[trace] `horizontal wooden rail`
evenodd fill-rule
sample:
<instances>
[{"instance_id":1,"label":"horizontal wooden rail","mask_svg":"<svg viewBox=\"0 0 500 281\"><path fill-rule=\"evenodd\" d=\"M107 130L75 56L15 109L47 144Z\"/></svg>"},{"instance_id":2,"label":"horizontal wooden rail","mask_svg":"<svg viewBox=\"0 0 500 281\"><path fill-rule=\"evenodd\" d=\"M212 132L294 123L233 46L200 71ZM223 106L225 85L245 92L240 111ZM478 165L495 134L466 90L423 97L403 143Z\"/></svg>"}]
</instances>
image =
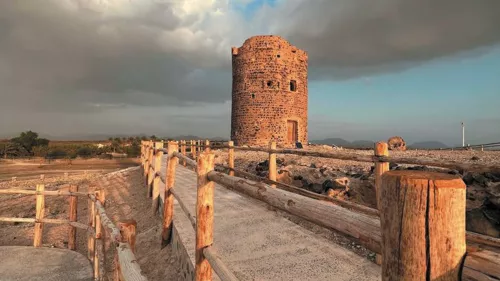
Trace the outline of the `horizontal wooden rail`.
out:
<instances>
[{"instance_id":1,"label":"horizontal wooden rail","mask_svg":"<svg viewBox=\"0 0 500 281\"><path fill-rule=\"evenodd\" d=\"M203 249L203 254L210 264L218 276L221 281L239 281L239 280L228 268L220 258L213 246L210 246Z\"/></svg>"},{"instance_id":2,"label":"horizontal wooden rail","mask_svg":"<svg viewBox=\"0 0 500 281\"><path fill-rule=\"evenodd\" d=\"M382 156L365 156L334 152L316 152L303 150L285 149L273 149L257 147L244 147L232 146L233 150L248 151L261 152L279 154L290 154L302 156L325 158L344 160L360 162L391 162L399 164L421 165L445 168L463 171L480 170L495 171L500 172L500 165L470 164L466 164L448 161L430 160L414 158ZM230 145L225 145L216 147L214 148L220 148L229 149Z\"/></svg>"},{"instance_id":3,"label":"horizontal wooden rail","mask_svg":"<svg viewBox=\"0 0 500 281\"><path fill-rule=\"evenodd\" d=\"M278 188L307 197L319 200L331 202L334 204L350 209L358 211L362 213L374 216L379 216L378 210L344 200L342 200L315 193L298 187L276 181L269 180L268 178L260 177L256 175L246 172L221 165L216 166L230 171L233 171L237 174L247 177L252 180L263 182L267 184L275 184Z\"/></svg>"},{"instance_id":4,"label":"horizontal wooden rail","mask_svg":"<svg viewBox=\"0 0 500 281\"><path fill-rule=\"evenodd\" d=\"M147 279L143 274L129 243L125 243L119 242L117 249L117 251L119 266L120 280L131 281L146 281Z\"/></svg>"},{"instance_id":5,"label":"horizontal wooden rail","mask_svg":"<svg viewBox=\"0 0 500 281\"><path fill-rule=\"evenodd\" d=\"M71 220L55 219L49 219L45 218L41 219L31 218L26 218L4 217L0 217L0 221L6 222L10 222L31 223L38 223L59 224L67 224L81 229L88 230L88 226L86 224L75 222L69 221Z\"/></svg>"},{"instance_id":6,"label":"horizontal wooden rail","mask_svg":"<svg viewBox=\"0 0 500 281\"><path fill-rule=\"evenodd\" d=\"M218 172L213 171L208 174L209 180L214 181L227 187L237 190L257 199L266 202L272 206L295 215L324 227L338 231L349 236L363 246L372 251L379 254L381 253L381 235L380 220L367 215L348 210L342 207L330 204L277 189L263 183L255 182L236 177L234 177ZM467 280L500 280L500 276L495 267L484 267L484 257L499 256L491 251L483 250L482 258L472 254L467 256L466 263L468 270L464 270L463 277L472 278L474 272L478 272L486 276L491 276L498 279L464 279ZM489 263L495 262L490 260Z\"/></svg>"},{"instance_id":7,"label":"horizontal wooden rail","mask_svg":"<svg viewBox=\"0 0 500 281\"><path fill-rule=\"evenodd\" d=\"M57 196L82 196L86 197L90 195L88 193L80 192L75 192L59 190L53 191L45 191L41 192L34 190L9 189L0 189L0 194L23 194L36 195Z\"/></svg>"},{"instance_id":8,"label":"horizontal wooden rail","mask_svg":"<svg viewBox=\"0 0 500 281\"><path fill-rule=\"evenodd\" d=\"M274 188L266 184L227 175L223 173L213 171L208 174L209 179L230 188L242 192L267 203L274 207L285 211L322 226L339 231L349 236L367 248L375 252L380 253L380 246L381 238L379 218L352 211L342 207L299 195Z\"/></svg>"},{"instance_id":9,"label":"horizontal wooden rail","mask_svg":"<svg viewBox=\"0 0 500 281\"><path fill-rule=\"evenodd\" d=\"M323 195L312 192L290 185L275 181L239 170L220 165L216 165L219 167L227 170L231 170L238 174L245 176L252 180L260 181L267 184L272 183L276 184L278 188L290 192L311 198L319 200L327 201L351 210L357 211L369 215L379 217L379 211L373 208L372 208L357 204L344 200L333 198ZM471 242L498 248L500 249L500 238L495 238L490 236L484 235L478 233L467 231L466 236L468 242Z\"/></svg>"},{"instance_id":10,"label":"horizontal wooden rail","mask_svg":"<svg viewBox=\"0 0 500 281\"><path fill-rule=\"evenodd\" d=\"M120 233L120 230L118 229L107 215L104 208L99 200L98 201L94 195L89 195L90 199L94 202L95 202L96 209L100 216L102 225L108 229L111 236L112 240L114 243L118 243L122 241L122 237Z\"/></svg>"},{"instance_id":11,"label":"horizontal wooden rail","mask_svg":"<svg viewBox=\"0 0 500 281\"><path fill-rule=\"evenodd\" d=\"M193 167L197 167L197 162L188 157L178 152L174 152L173 154L174 156L179 158L185 161L189 166Z\"/></svg>"},{"instance_id":12,"label":"horizontal wooden rail","mask_svg":"<svg viewBox=\"0 0 500 281\"><path fill-rule=\"evenodd\" d=\"M176 193L176 192L175 188L171 188L170 191L179 204L181 208L190 221L194 229L196 229L196 220L195 216L191 214L191 213L182 200Z\"/></svg>"}]
</instances>

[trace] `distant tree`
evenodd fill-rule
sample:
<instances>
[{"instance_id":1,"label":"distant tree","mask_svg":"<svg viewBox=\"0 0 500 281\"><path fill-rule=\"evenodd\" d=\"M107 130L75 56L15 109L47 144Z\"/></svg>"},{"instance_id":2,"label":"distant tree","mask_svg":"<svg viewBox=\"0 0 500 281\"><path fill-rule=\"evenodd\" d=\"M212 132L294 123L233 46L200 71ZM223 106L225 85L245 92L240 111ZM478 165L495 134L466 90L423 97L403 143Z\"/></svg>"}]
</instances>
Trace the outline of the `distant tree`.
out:
<instances>
[{"instance_id":1,"label":"distant tree","mask_svg":"<svg viewBox=\"0 0 500 281\"><path fill-rule=\"evenodd\" d=\"M40 138L38 137L38 133L34 132L30 130L30 131L23 132L17 137L11 139L10 141L11 143L15 143L21 146L30 154L32 153L33 147L38 146L48 146L49 142L49 140L48 139Z\"/></svg>"},{"instance_id":2,"label":"distant tree","mask_svg":"<svg viewBox=\"0 0 500 281\"><path fill-rule=\"evenodd\" d=\"M87 158L92 156L93 152L91 148L89 147L81 147L76 151L76 155L80 156L81 157Z\"/></svg>"},{"instance_id":3,"label":"distant tree","mask_svg":"<svg viewBox=\"0 0 500 281\"><path fill-rule=\"evenodd\" d=\"M148 139L146 136L142 136L140 139L144 141Z\"/></svg>"},{"instance_id":4,"label":"distant tree","mask_svg":"<svg viewBox=\"0 0 500 281\"><path fill-rule=\"evenodd\" d=\"M150 136L150 140L154 140L153 141L157 140L157 137L155 135L151 135L153 136Z\"/></svg>"}]
</instances>

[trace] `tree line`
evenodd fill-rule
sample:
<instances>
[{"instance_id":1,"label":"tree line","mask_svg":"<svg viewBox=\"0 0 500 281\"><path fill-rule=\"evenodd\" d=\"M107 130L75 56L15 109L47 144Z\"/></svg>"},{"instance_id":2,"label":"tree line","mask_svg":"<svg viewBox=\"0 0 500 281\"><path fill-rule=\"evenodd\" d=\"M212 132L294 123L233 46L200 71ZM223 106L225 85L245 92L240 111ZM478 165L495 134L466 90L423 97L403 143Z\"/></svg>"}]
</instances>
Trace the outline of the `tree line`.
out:
<instances>
[{"instance_id":1,"label":"tree line","mask_svg":"<svg viewBox=\"0 0 500 281\"><path fill-rule=\"evenodd\" d=\"M22 133L20 135L0 144L0 154L5 158L36 157L41 157L51 159L62 159L60 158L73 159L78 157L85 158L112 158L111 153L123 153L130 157L138 157L140 154L140 146L141 140L155 140L159 139L155 135L148 137L143 136L139 137L109 138L108 143L99 146L95 143L76 143L54 142L44 138L40 138L39 134L30 130Z\"/></svg>"}]
</instances>

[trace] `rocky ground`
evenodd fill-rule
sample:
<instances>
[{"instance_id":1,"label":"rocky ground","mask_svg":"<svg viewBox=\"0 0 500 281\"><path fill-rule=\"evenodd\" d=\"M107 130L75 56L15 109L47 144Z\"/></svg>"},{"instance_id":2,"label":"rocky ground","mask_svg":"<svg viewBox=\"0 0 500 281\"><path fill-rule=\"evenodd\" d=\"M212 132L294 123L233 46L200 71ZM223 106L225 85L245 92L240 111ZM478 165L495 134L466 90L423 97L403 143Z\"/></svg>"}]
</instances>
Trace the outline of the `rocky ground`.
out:
<instances>
[{"instance_id":1,"label":"rocky ground","mask_svg":"<svg viewBox=\"0 0 500 281\"><path fill-rule=\"evenodd\" d=\"M351 201L371 207L375 207L373 163L369 163L292 155L277 155L278 181L306 189L313 192ZM500 173L482 172L466 172L461 175L467 186L467 229L476 232L500 238ZM410 150L408 151L390 151L390 156L452 161L462 163L479 163L500 166L500 151L442 151ZM235 168L264 177L268 177L268 154L259 152L235 151ZM309 150L323 152L342 152L342 153L368 156L373 154L373 150L363 150L341 149L325 146L314 146L306 149ZM391 162L391 169L435 170L442 172L459 174L458 171L451 171L447 169L407 165L400 165ZM227 150L215 150L217 164L227 165Z\"/></svg>"}]
</instances>

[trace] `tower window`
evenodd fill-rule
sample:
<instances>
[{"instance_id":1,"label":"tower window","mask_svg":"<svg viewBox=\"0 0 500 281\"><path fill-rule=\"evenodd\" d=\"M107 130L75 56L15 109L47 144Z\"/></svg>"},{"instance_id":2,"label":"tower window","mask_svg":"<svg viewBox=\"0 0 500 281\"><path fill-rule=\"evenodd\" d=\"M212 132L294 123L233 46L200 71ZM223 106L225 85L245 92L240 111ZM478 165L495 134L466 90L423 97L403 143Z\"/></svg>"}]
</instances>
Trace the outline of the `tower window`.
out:
<instances>
[{"instance_id":1,"label":"tower window","mask_svg":"<svg viewBox=\"0 0 500 281\"><path fill-rule=\"evenodd\" d=\"M271 81L267 81L267 86L271 88L273 86L273 82Z\"/></svg>"},{"instance_id":2,"label":"tower window","mask_svg":"<svg viewBox=\"0 0 500 281\"><path fill-rule=\"evenodd\" d=\"M297 90L297 84L296 80L291 80L290 83L290 91L296 92Z\"/></svg>"},{"instance_id":3,"label":"tower window","mask_svg":"<svg viewBox=\"0 0 500 281\"><path fill-rule=\"evenodd\" d=\"M277 58L280 58L281 57L279 53L277 56Z\"/></svg>"},{"instance_id":4,"label":"tower window","mask_svg":"<svg viewBox=\"0 0 500 281\"><path fill-rule=\"evenodd\" d=\"M255 99L255 94L253 92L251 95L252 100L253 99Z\"/></svg>"}]
</instances>

